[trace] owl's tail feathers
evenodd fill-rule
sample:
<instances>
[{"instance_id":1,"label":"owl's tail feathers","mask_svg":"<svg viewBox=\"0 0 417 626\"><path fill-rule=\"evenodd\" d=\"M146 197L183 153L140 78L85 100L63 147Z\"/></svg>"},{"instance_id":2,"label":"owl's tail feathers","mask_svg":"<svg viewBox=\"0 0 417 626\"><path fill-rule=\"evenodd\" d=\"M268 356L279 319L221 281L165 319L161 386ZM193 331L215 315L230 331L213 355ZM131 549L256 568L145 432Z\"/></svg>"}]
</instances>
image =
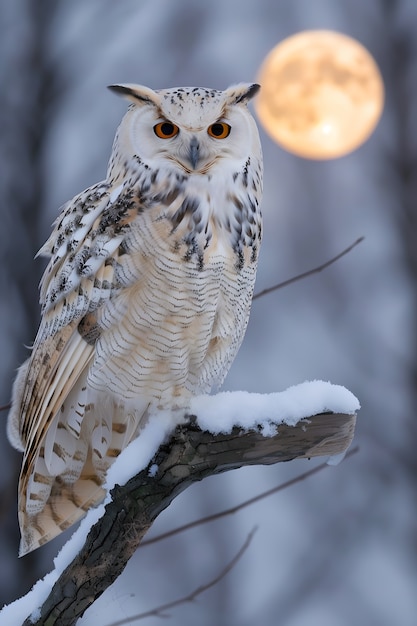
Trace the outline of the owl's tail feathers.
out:
<instances>
[{"instance_id":1,"label":"owl's tail feathers","mask_svg":"<svg viewBox=\"0 0 417 626\"><path fill-rule=\"evenodd\" d=\"M19 554L21 556L48 542L82 518L90 508L97 505L104 499L106 492L102 486L108 469L123 449L135 438L146 413L147 404L136 406L134 411L119 405L109 398L103 402L95 398L84 402L81 394L77 408L79 413L80 406L85 404L86 410L82 419L70 417L75 405L68 396L65 411L57 415L46 437L35 462L33 471L27 483L26 497L19 513L19 519L22 537ZM74 425L79 420L79 431Z\"/></svg>"},{"instance_id":2,"label":"owl's tail feathers","mask_svg":"<svg viewBox=\"0 0 417 626\"><path fill-rule=\"evenodd\" d=\"M107 419L95 420L91 435L92 463L97 474L104 481L106 473L108 469L119 455L137 435L139 431L143 427L147 417L148 402L138 400L135 404L134 408L120 404L118 405L114 403L110 409L103 403L108 403L108 400L103 402L97 400L95 404L95 415L107 416Z\"/></svg>"},{"instance_id":3,"label":"owl's tail feathers","mask_svg":"<svg viewBox=\"0 0 417 626\"><path fill-rule=\"evenodd\" d=\"M106 493L94 472L91 462L87 462L79 479L74 483L67 483L59 476L52 479L49 498L41 511L33 515L29 515L27 511L19 511L19 521L21 529L21 538L19 556L24 555L53 539L82 518L90 508L99 504L104 498Z\"/></svg>"}]
</instances>

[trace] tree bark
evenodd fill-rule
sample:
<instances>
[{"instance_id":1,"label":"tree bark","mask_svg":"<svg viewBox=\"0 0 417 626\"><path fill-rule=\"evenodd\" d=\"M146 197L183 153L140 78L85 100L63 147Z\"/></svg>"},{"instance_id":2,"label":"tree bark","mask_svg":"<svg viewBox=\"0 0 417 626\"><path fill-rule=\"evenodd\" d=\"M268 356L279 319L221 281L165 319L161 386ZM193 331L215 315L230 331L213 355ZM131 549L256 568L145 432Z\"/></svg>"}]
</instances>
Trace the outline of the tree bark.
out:
<instances>
[{"instance_id":1,"label":"tree bark","mask_svg":"<svg viewBox=\"0 0 417 626\"><path fill-rule=\"evenodd\" d=\"M147 467L122 486L116 486L112 491L112 500L106 507L105 515L92 527L81 551L60 576L42 607L39 618L33 623L28 617L22 626L70 626L76 623L86 610L121 573L156 518L172 501L179 494L194 482L211 475L249 465L263 464L267 465L289 460L339 454L348 448L353 438L356 415L324 413L303 419L294 426L278 425L278 433L272 437L265 437L258 431L244 431L235 427L231 433L214 435L197 427L195 418L191 418L188 424L177 427L169 441L160 447L157 453ZM158 468L155 475L150 475L149 468L155 464Z\"/></svg>"}]
</instances>

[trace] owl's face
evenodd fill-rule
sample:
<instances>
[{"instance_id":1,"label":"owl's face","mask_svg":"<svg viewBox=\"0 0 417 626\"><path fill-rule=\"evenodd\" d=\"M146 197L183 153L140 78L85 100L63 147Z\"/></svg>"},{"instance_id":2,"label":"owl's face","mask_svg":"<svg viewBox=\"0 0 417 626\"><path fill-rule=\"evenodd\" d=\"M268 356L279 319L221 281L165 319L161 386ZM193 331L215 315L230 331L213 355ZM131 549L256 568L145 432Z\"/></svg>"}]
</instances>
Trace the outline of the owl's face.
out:
<instances>
[{"instance_id":1,"label":"owl's face","mask_svg":"<svg viewBox=\"0 0 417 626\"><path fill-rule=\"evenodd\" d=\"M256 94L260 86L253 84L242 84L220 91L201 88L182 88L154 91L146 87L135 85L117 85L109 87L128 98L133 104L123 119L119 129L117 140L119 154L125 161L137 156L154 168L163 166L177 168L184 173L205 174L225 165L225 160L232 165L246 160L249 154L257 154L260 150L259 138L256 125L246 106L247 102Z\"/></svg>"}]
</instances>

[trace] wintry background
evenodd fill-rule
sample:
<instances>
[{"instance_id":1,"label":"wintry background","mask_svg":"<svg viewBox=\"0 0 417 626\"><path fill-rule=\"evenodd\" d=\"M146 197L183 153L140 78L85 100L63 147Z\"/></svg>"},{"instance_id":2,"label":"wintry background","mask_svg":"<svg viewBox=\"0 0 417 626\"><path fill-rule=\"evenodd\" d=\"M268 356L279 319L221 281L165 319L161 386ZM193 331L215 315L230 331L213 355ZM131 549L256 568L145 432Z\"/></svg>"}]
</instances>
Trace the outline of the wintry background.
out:
<instances>
[{"instance_id":1,"label":"wintry background","mask_svg":"<svg viewBox=\"0 0 417 626\"><path fill-rule=\"evenodd\" d=\"M236 515L137 551L122 577L86 614L81 624L103 626L184 595L214 577L239 548L254 525L260 526L249 550L228 577L193 603L173 610L169 624L213 626L351 626L414 626L417 609L416 454L417 345L415 328L417 315L417 7L415 0L151 0L41 0L0 0L0 296L0 404L8 403L13 376L35 334L38 321L37 287L44 265L33 257L47 237L60 205L87 186L103 178L115 130L127 105L104 88L113 82L138 82L154 88L189 85L223 88L235 82L254 80L263 58L276 43L301 29L332 28L358 39L373 54L383 73L387 105L381 122L371 139L352 155L330 162L308 162L285 153L262 132L265 162L264 237L256 290L320 264L364 234L366 241L330 269L255 302L245 341L224 388L272 393L305 380L318 378L347 386L362 402L355 439L361 450L354 457ZM50 570L59 540L18 561L16 494L20 457L6 442L4 411L0 423L0 606L27 591L38 577ZM242 501L315 465L307 461L238 470L191 487L158 519L153 532L160 532ZM150 618L145 624L161 624L161 618Z\"/></svg>"}]
</instances>

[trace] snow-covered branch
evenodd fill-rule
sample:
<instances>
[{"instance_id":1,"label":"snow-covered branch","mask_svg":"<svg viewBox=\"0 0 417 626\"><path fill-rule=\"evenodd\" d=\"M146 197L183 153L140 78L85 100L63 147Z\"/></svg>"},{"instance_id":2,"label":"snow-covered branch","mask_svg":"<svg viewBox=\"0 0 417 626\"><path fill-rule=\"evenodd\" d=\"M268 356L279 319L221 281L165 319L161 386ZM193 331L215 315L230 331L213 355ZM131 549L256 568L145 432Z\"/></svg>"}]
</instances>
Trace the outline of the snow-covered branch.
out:
<instances>
[{"instance_id":1,"label":"snow-covered branch","mask_svg":"<svg viewBox=\"0 0 417 626\"><path fill-rule=\"evenodd\" d=\"M359 403L345 388L316 381L293 387L284 392L266 395L236 392L196 398L191 407L194 414L172 429L172 417L167 414L155 414L138 438L125 451L110 470L108 484L110 494L103 506L90 512L74 535L55 560L55 570L36 585L28 595L2 610L0 617L12 619L9 623L29 625L68 626L75 624L85 611L121 573L156 518L176 496L193 483L211 475L248 465L271 464L294 459L338 455L344 452L352 442ZM85 540L85 534L94 523ZM24 619L32 611L31 618Z\"/></svg>"}]
</instances>

